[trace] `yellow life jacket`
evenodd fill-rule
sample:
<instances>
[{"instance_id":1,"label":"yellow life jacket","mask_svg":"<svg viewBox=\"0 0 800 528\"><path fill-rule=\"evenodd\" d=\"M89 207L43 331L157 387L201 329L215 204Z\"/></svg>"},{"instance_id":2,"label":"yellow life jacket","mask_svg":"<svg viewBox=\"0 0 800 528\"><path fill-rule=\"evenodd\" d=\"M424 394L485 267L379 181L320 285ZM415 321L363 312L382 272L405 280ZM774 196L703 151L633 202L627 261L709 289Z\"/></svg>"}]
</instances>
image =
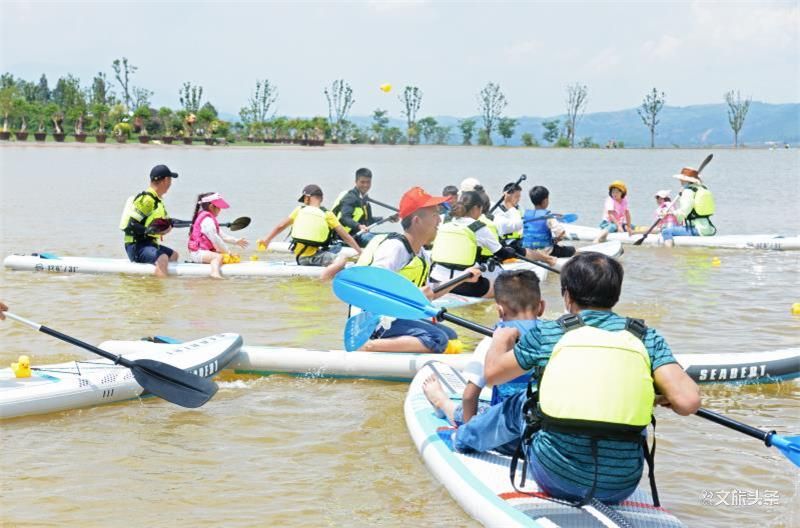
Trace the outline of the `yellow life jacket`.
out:
<instances>
[{"instance_id":1,"label":"yellow life jacket","mask_svg":"<svg viewBox=\"0 0 800 528\"><path fill-rule=\"evenodd\" d=\"M496 224L491 220L483 214L478 218L478 221L482 222L489 230L499 245L500 242L500 238ZM493 254L490 250L481 246L480 257L485 260L492 256Z\"/></svg>"},{"instance_id":2,"label":"yellow life jacket","mask_svg":"<svg viewBox=\"0 0 800 528\"><path fill-rule=\"evenodd\" d=\"M439 226L433 245L431 257L433 262L450 268L459 270L468 268L474 265L479 254L479 249L476 232L486 225L478 219L465 227L458 223L451 221Z\"/></svg>"},{"instance_id":3,"label":"yellow life jacket","mask_svg":"<svg viewBox=\"0 0 800 528\"><path fill-rule=\"evenodd\" d=\"M292 224L291 236L293 244L301 244L305 246L318 247L323 247L328 245L331 235L331 231L326 220L326 209L321 207L305 206L301 206Z\"/></svg>"},{"instance_id":4,"label":"yellow life jacket","mask_svg":"<svg viewBox=\"0 0 800 528\"><path fill-rule=\"evenodd\" d=\"M701 184L691 185L689 187L694 193L694 202L693 209L688 218L690 220L701 217L709 217L715 213L715 201L712 193L707 187Z\"/></svg>"},{"instance_id":5,"label":"yellow life jacket","mask_svg":"<svg viewBox=\"0 0 800 528\"><path fill-rule=\"evenodd\" d=\"M521 239L523 234L522 229L518 230L511 233L505 234L499 237L503 240L508 240ZM522 213L518 206L511 209L512 214L520 220L520 223L522 220ZM502 204L498 206L503 212L507 212L509 209ZM497 229L495 226L495 232Z\"/></svg>"},{"instance_id":6,"label":"yellow life jacket","mask_svg":"<svg viewBox=\"0 0 800 528\"><path fill-rule=\"evenodd\" d=\"M642 430L651 422L655 395L649 355L642 340L647 329L642 320L628 319L625 331L612 332L585 325L579 315L567 315L558 320L566 332L556 344L540 378L538 400L543 429L578 434L619 437L636 441Z\"/></svg>"},{"instance_id":7,"label":"yellow life jacket","mask_svg":"<svg viewBox=\"0 0 800 528\"><path fill-rule=\"evenodd\" d=\"M163 202L155 192L150 188L138 194L131 196L126 200L120 220L119 227L124 233L124 244L139 242L149 238L153 243L158 244L161 239L161 235L154 235L145 233L146 229L157 219L169 219L169 216L164 206ZM153 200L154 207L148 216L143 211L143 202L148 198Z\"/></svg>"},{"instance_id":8,"label":"yellow life jacket","mask_svg":"<svg viewBox=\"0 0 800 528\"><path fill-rule=\"evenodd\" d=\"M337 219L341 220L341 201L346 195L352 191L352 189L350 190L344 191L339 194L334 202L331 211L336 215ZM360 206L354 208L352 217L353 221L360 223L360 220L366 216L366 212L364 208ZM351 233L354 231L346 226L342 226L346 229Z\"/></svg>"},{"instance_id":9,"label":"yellow life jacket","mask_svg":"<svg viewBox=\"0 0 800 528\"><path fill-rule=\"evenodd\" d=\"M430 268L429 262L415 254L407 239L402 234L396 233L379 234L373 238L363 250L356 263L356 266L368 266L372 264L376 252L379 246L386 240L400 240L411 257L409 261L404 267L396 272L406 278L419 287L423 287L427 284Z\"/></svg>"}]
</instances>

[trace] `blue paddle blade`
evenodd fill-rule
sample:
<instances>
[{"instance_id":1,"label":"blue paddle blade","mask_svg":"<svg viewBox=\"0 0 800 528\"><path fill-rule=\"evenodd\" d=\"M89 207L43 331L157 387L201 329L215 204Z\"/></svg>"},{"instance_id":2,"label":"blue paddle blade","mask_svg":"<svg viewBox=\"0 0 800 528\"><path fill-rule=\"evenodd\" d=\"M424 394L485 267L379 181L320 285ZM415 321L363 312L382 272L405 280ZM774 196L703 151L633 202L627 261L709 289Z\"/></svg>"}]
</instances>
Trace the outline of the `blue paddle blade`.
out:
<instances>
[{"instance_id":1,"label":"blue paddle blade","mask_svg":"<svg viewBox=\"0 0 800 528\"><path fill-rule=\"evenodd\" d=\"M800 436L786 437L775 434L773 434L770 438L771 445L777 448L792 462L797 466L800 467Z\"/></svg>"},{"instance_id":2,"label":"blue paddle blade","mask_svg":"<svg viewBox=\"0 0 800 528\"><path fill-rule=\"evenodd\" d=\"M398 274L382 268L367 266L357 266L340 271L333 280L333 292L338 298L346 303L357 306L363 310L375 314L385 315L402 319L418 319L436 316L439 312L413 283Z\"/></svg>"},{"instance_id":3,"label":"blue paddle blade","mask_svg":"<svg viewBox=\"0 0 800 528\"><path fill-rule=\"evenodd\" d=\"M359 350L370 338L380 321L380 316L364 311L358 314L349 318L345 325L344 336L344 340L345 350L349 352Z\"/></svg>"},{"instance_id":4,"label":"blue paddle blade","mask_svg":"<svg viewBox=\"0 0 800 528\"><path fill-rule=\"evenodd\" d=\"M578 220L578 215L574 213L568 213L570 214L565 214L558 218L559 223L572 223Z\"/></svg>"}]
</instances>

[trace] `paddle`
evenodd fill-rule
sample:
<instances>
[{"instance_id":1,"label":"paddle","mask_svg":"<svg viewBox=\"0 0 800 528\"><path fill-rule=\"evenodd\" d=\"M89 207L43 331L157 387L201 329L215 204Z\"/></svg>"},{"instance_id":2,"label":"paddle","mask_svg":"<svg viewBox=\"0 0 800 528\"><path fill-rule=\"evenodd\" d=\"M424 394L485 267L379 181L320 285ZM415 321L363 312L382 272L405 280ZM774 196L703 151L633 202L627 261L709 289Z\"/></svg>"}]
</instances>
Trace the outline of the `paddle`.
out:
<instances>
[{"instance_id":1,"label":"paddle","mask_svg":"<svg viewBox=\"0 0 800 528\"><path fill-rule=\"evenodd\" d=\"M130 369L137 382L148 392L180 406L190 408L200 407L212 398L217 391L218 387L213 381L188 372L168 364L148 359L130 360L106 351L72 337L9 312L5 312L5 316L41 332L89 351Z\"/></svg>"},{"instance_id":2,"label":"paddle","mask_svg":"<svg viewBox=\"0 0 800 528\"><path fill-rule=\"evenodd\" d=\"M644 241L655 228L662 220L662 218L658 218L650 227L639 240L638 240L632 245L637 246L641 245ZM700 173L705 167L713 158L713 154L709 154L703 161L699 167L697 172ZM679 201L682 191L677 195L677 196L671 207L672 207Z\"/></svg>"},{"instance_id":3,"label":"paddle","mask_svg":"<svg viewBox=\"0 0 800 528\"><path fill-rule=\"evenodd\" d=\"M502 197L493 205L489 211L489 215L490 214L501 205L505 197L505 193L504 192ZM516 186L520 185L521 182L526 180L527 178L526 174L522 174L514 184Z\"/></svg>"},{"instance_id":4,"label":"paddle","mask_svg":"<svg viewBox=\"0 0 800 528\"><path fill-rule=\"evenodd\" d=\"M488 328L448 313L444 308L438 309L428 300L418 287L403 277L386 269L368 266L361 266L346 269L338 273L333 280L333 291L340 300L359 307L364 311L403 319L420 319L433 317L440 321L446 320L485 335L492 336L492 330Z\"/></svg>"},{"instance_id":5,"label":"paddle","mask_svg":"<svg viewBox=\"0 0 800 528\"><path fill-rule=\"evenodd\" d=\"M363 311L358 314L349 318L345 326L344 335L345 350L349 352L360 349L369 339L374 332L382 316L368 311ZM432 288L433 292L437 293L457 284L473 276L471 273L467 272L457 276L450 280L436 285ZM485 271L485 266L480 266L481 271Z\"/></svg>"},{"instance_id":6,"label":"paddle","mask_svg":"<svg viewBox=\"0 0 800 528\"><path fill-rule=\"evenodd\" d=\"M251 217L240 217L231 222L225 223L219 223L220 227L229 227L231 231L237 231L246 228L251 222ZM191 227L192 222L188 220L184 220L172 219L171 222L172 227L178 228Z\"/></svg>"},{"instance_id":7,"label":"paddle","mask_svg":"<svg viewBox=\"0 0 800 528\"><path fill-rule=\"evenodd\" d=\"M367 227L367 231L371 231L374 228L382 224L395 219L395 215L391 215L382 219L379 221L372 224Z\"/></svg>"},{"instance_id":8,"label":"paddle","mask_svg":"<svg viewBox=\"0 0 800 528\"><path fill-rule=\"evenodd\" d=\"M800 436L788 437L777 435L775 431L765 431L734 420L721 415L709 410L701 408L694 414L718 424L743 433L757 439L762 440L767 447L775 447L795 465L800 467Z\"/></svg>"},{"instance_id":9,"label":"paddle","mask_svg":"<svg viewBox=\"0 0 800 528\"><path fill-rule=\"evenodd\" d=\"M366 199L367 201L383 207L390 210L395 212L399 212L399 209L393 206L384 203L367 196Z\"/></svg>"},{"instance_id":10,"label":"paddle","mask_svg":"<svg viewBox=\"0 0 800 528\"><path fill-rule=\"evenodd\" d=\"M567 213L565 214L551 214L540 217L533 219L533 221L545 220L550 219L557 219L561 223L573 223L578 220L579 216L575 213Z\"/></svg>"},{"instance_id":11,"label":"paddle","mask_svg":"<svg viewBox=\"0 0 800 528\"><path fill-rule=\"evenodd\" d=\"M540 261L533 260L521 255L517 254L514 258L518 259L543 268L553 272L560 274L560 270L556 268L544 263ZM502 267L502 262L501 265Z\"/></svg>"}]
</instances>

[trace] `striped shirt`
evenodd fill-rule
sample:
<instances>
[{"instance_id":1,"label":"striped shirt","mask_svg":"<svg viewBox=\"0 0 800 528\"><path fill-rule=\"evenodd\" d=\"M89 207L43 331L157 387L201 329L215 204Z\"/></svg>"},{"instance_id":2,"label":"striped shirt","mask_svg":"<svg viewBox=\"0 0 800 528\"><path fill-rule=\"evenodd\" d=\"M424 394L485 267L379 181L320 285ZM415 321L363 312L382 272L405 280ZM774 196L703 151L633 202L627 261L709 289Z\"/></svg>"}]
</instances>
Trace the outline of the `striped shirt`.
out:
<instances>
[{"instance_id":1,"label":"striped shirt","mask_svg":"<svg viewBox=\"0 0 800 528\"><path fill-rule=\"evenodd\" d=\"M594 464L589 436L540 431L535 435L532 445L533 455L551 475L574 486L591 489L594 478ZM636 486L641 478L643 467L642 451L639 443L614 440L598 440L597 488L610 491L620 491ZM565 333L556 321L540 321L539 325L523 336L514 349L516 359L521 368L528 370L546 365L555 345ZM664 338L654 329L648 328L643 341L650 357L652 370L676 361ZM609 311L585 310L579 313L586 325L609 331L621 331L625 329L627 319Z\"/></svg>"}]
</instances>

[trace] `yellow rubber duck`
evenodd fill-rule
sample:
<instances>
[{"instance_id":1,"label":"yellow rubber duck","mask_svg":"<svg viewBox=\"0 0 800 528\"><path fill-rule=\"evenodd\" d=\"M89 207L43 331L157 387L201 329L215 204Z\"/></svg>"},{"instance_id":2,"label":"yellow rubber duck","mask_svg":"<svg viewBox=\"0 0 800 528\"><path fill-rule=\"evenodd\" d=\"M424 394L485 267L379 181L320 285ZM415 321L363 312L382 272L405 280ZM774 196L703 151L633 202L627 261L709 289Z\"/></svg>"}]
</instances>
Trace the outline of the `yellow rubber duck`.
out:
<instances>
[{"instance_id":1,"label":"yellow rubber duck","mask_svg":"<svg viewBox=\"0 0 800 528\"><path fill-rule=\"evenodd\" d=\"M443 354L459 354L463 352L463 344L458 338L449 340L446 348Z\"/></svg>"},{"instance_id":2,"label":"yellow rubber duck","mask_svg":"<svg viewBox=\"0 0 800 528\"><path fill-rule=\"evenodd\" d=\"M11 368L14 373L16 378L24 378L31 377L30 358L26 355L20 355L17 363L11 363Z\"/></svg>"}]
</instances>

